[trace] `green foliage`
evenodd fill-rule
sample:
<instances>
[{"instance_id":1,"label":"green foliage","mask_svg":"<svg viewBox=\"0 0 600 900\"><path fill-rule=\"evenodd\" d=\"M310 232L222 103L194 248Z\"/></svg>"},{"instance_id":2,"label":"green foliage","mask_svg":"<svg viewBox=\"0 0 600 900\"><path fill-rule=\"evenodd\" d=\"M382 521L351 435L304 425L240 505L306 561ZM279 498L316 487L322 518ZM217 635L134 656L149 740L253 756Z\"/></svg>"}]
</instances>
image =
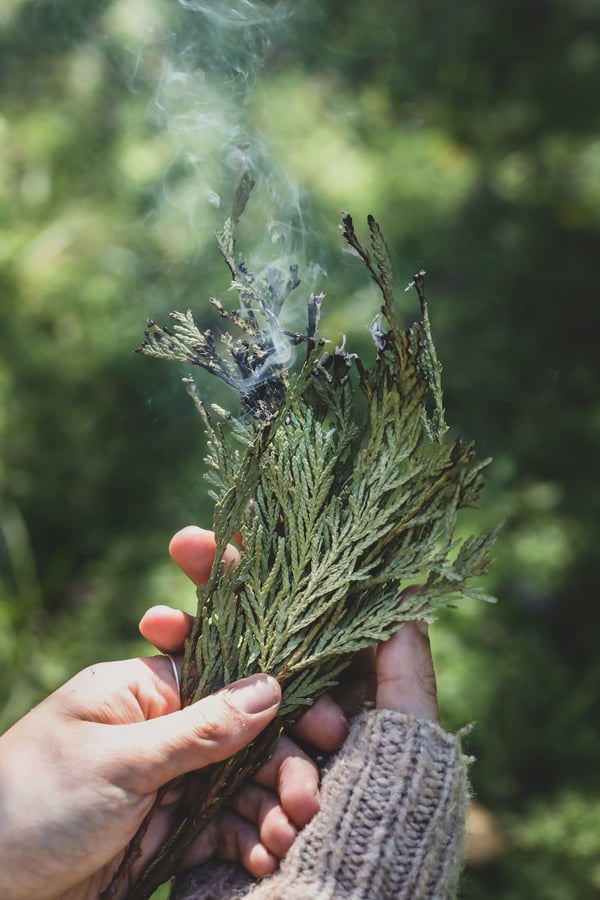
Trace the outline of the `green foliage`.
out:
<instances>
[{"instance_id":1,"label":"green foliage","mask_svg":"<svg viewBox=\"0 0 600 900\"><path fill-rule=\"evenodd\" d=\"M390 254L377 221L369 217L371 252L363 249L350 216L344 214L342 232L345 241L366 266L381 291L384 307L370 329L378 355L372 369L341 346L331 353L317 333L314 294L309 298L307 335L289 334L290 341L309 345L302 371L289 373L280 356L284 330L278 319L284 301L299 281L294 266L287 278L273 267L259 280L250 273L242 256L237 260L231 219L217 238L240 299L240 313L228 313L217 303L220 313L242 332L242 337L221 336L231 363L220 354L212 331L199 332L190 313L173 313L173 330L150 323L142 351L153 357L195 364L238 388L248 419L233 422L238 448L226 440L222 421L214 423L187 379L209 437L208 476L214 488L216 556L208 583L198 588L198 610L185 649L182 688L183 703L191 703L240 678L262 672L274 675L282 685L280 727L293 723L302 709L334 685L356 652L383 640L402 622L419 618L432 621L437 610L461 595L489 599L471 580L487 571L493 533L456 541L454 535L458 510L476 503L482 486L481 464L474 460L472 448L459 441L446 442L439 365L432 340L422 271L414 279L423 317L404 332L398 325ZM130 894L143 899L172 874L185 849L241 781L266 761L274 743L272 727L251 746L212 770L202 799L182 812L178 826ZM239 529L242 539L241 564L233 571L221 564L227 545ZM359 387L368 405L357 404L350 373L354 365L358 371ZM226 424L233 416L216 408Z\"/></svg>"}]
</instances>

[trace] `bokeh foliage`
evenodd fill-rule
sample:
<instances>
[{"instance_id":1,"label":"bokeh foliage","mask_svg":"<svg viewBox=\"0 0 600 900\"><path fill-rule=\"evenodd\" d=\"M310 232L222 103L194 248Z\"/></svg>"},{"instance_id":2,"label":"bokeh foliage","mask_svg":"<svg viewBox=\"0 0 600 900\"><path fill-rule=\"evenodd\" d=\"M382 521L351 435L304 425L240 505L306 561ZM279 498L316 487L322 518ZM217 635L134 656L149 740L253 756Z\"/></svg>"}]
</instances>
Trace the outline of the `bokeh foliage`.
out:
<instances>
[{"instance_id":1,"label":"bokeh foliage","mask_svg":"<svg viewBox=\"0 0 600 900\"><path fill-rule=\"evenodd\" d=\"M363 349L378 298L355 262L343 254L337 233L338 209L350 208L357 222L373 211L393 248L401 288L421 265L426 269L436 347L443 361L448 421L495 459L476 525L506 522L487 587L500 598L495 608L468 603L446 614L433 629L444 721L453 729L477 720L466 746L478 758L472 772L475 793L501 836L467 868L463 897L593 898L600 892L599 775L598 558L600 489L595 471L599 449L597 250L600 229L599 0L420 2L336 0L299 4L295 20L281 22L268 42L269 18L242 32L223 16L202 32L201 17L169 0L4 1L0 15L0 688L3 727L74 670L97 659L141 652L135 623L146 606L161 601L193 608L193 594L165 558L171 532L191 520L208 526L210 509L202 479L203 436L176 372L133 355L148 316L163 320L171 308L201 308L211 293L226 299L227 280L210 238L223 213L215 207L230 174L221 164L247 126L282 162L274 178L263 184L242 236L260 258L280 252L287 211L302 242L307 284L327 291L323 332ZM281 4L236 3L230 9L279 14ZM186 77L165 80L163 56L180 61ZM285 199L271 220L268 209L278 184ZM220 84L192 77L203 61ZM416 298L398 291L409 315Z\"/></svg>"}]
</instances>

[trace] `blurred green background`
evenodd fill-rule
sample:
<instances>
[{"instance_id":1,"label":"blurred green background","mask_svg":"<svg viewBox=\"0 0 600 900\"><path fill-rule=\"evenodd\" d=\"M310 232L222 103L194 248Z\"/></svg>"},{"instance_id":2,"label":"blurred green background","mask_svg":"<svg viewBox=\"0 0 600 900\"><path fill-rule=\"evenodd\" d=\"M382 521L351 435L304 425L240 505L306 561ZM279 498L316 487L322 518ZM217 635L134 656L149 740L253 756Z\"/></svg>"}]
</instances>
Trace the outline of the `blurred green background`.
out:
<instances>
[{"instance_id":1,"label":"blurred green background","mask_svg":"<svg viewBox=\"0 0 600 900\"><path fill-rule=\"evenodd\" d=\"M417 313L415 296L401 290L418 267L426 268L435 341L442 360L448 421L494 460L480 510L468 514L464 531L506 520L486 586L500 598L495 607L466 603L432 628L444 723L450 729L477 722L465 746L478 760L471 770L475 800L462 898L591 898L600 896L600 682L598 588L600 405L598 374L600 215L600 0L468 0L452 5L443 0L297 3L293 19L279 3L179 4L174 0L3 0L0 21L0 725L4 728L71 673L93 661L146 652L136 622L148 605L165 602L194 609L193 590L169 562L166 548L172 532L191 521L209 527L212 515L202 478L203 435L176 369L135 355L148 316L163 321L171 309L192 307L208 323L207 297L227 298L227 275L211 237L223 217L237 146L247 140L261 176L240 237L256 262L297 252L305 274L298 310L310 287L327 292L323 333L369 355L367 326L379 302L359 264L343 252L337 229L340 209L350 208L357 224L374 212L393 249L406 317ZM235 402L200 377L201 391L231 405Z\"/></svg>"}]
</instances>

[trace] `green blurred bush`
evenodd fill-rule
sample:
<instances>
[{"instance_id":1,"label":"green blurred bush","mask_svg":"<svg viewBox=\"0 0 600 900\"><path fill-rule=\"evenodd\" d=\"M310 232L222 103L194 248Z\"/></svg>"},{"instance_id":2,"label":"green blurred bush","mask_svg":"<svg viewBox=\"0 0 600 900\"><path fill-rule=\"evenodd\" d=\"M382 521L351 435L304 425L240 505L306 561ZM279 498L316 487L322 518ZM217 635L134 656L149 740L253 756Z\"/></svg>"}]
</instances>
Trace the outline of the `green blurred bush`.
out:
<instances>
[{"instance_id":1,"label":"green blurred bush","mask_svg":"<svg viewBox=\"0 0 600 900\"><path fill-rule=\"evenodd\" d=\"M233 32L222 19L204 34L198 16L164 0L62 3L10 0L0 11L0 687L4 727L74 670L96 659L142 652L135 621L149 604L164 601L193 608L193 593L165 559L168 537L187 521L210 524L210 507L202 481L202 433L179 382L181 373L134 355L147 316L164 320L170 309L192 306L207 318L205 299L215 292L226 300L227 280L210 238L223 213L214 207L230 175L221 165L221 145L229 155L244 129L282 161L258 187L241 236L260 259L281 252L286 207L305 258L305 285L327 291L323 333L368 352L366 325L378 302L356 262L342 254L336 229L339 208L350 208L357 222L373 211L393 245L406 317L415 311L415 298L402 290L417 267L427 268L433 329L443 362L448 420L494 460L481 510L470 512L464 529L506 520L487 586L501 601L493 609L469 603L446 615L433 631L445 724L454 729L478 721L465 746L478 758L471 772L476 796L501 836L492 855L470 862L463 897L596 898L600 890L597 826L599 796L598 515L600 489L595 471L599 440L597 251L600 222L600 145L596 91L600 71L599 0L542 0L525 8L515 1L397 4L384 0L299 4L296 18L267 46L262 28ZM163 56L182 60L183 79L164 80ZM221 83L192 79L201 61L195 47ZM222 45L239 68L228 84ZM240 65L260 49L264 68ZM270 218L276 187L285 200ZM177 112L167 129L166 103Z\"/></svg>"}]
</instances>

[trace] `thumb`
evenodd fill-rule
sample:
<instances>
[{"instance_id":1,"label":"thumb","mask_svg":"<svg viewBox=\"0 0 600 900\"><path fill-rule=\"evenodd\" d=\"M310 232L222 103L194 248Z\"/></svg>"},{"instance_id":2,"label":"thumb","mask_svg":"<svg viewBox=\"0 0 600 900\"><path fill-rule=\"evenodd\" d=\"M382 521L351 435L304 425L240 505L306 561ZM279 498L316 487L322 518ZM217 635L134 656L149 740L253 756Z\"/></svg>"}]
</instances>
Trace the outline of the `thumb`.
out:
<instances>
[{"instance_id":1,"label":"thumb","mask_svg":"<svg viewBox=\"0 0 600 900\"><path fill-rule=\"evenodd\" d=\"M376 659L377 688L376 701L377 707L390 709L439 722L435 674L426 624L420 621L411 621L405 623L391 639L377 648Z\"/></svg>"},{"instance_id":2,"label":"thumb","mask_svg":"<svg viewBox=\"0 0 600 900\"><path fill-rule=\"evenodd\" d=\"M124 760L140 759L139 771L133 773L137 792L142 794L154 791L174 778L225 759L249 744L276 715L281 699L281 689L276 679L266 675L254 675L234 683L214 694L178 711L140 723L124 726L127 730Z\"/></svg>"}]
</instances>

